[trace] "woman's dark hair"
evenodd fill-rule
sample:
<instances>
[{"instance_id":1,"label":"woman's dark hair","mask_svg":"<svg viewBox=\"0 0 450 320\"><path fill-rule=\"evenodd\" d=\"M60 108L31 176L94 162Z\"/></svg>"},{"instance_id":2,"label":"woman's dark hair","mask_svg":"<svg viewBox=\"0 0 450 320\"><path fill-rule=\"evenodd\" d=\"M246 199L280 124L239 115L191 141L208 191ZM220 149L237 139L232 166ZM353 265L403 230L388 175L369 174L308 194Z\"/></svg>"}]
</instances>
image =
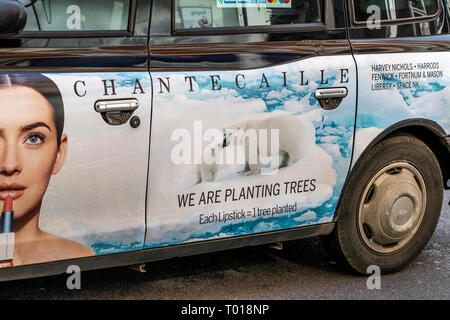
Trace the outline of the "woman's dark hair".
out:
<instances>
[{"instance_id":1,"label":"woman's dark hair","mask_svg":"<svg viewBox=\"0 0 450 320\"><path fill-rule=\"evenodd\" d=\"M54 82L47 77L39 73L18 73L10 74L0 73L0 88L19 86L28 87L38 92L48 100L53 109L54 120L56 129L58 145L60 144L64 125L64 108L62 96L59 89Z\"/></svg>"}]
</instances>

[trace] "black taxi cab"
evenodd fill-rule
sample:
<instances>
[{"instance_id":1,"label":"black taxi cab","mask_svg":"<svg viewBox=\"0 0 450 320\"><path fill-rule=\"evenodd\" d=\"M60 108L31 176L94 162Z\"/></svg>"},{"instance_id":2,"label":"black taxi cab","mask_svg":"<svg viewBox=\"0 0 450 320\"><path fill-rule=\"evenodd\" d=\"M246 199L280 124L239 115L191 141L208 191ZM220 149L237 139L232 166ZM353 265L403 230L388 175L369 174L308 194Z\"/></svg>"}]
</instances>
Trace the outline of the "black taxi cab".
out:
<instances>
[{"instance_id":1,"label":"black taxi cab","mask_svg":"<svg viewBox=\"0 0 450 320\"><path fill-rule=\"evenodd\" d=\"M2 210L0 241L0 279L7 280L63 273L72 264L85 270L141 263L176 257L318 236L335 260L346 269L365 275L369 266L378 265L384 274L401 270L423 250L437 226L450 174L450 47L449 0L149 0L0 0L0 206Z\"/></svg>"}]
</instances>

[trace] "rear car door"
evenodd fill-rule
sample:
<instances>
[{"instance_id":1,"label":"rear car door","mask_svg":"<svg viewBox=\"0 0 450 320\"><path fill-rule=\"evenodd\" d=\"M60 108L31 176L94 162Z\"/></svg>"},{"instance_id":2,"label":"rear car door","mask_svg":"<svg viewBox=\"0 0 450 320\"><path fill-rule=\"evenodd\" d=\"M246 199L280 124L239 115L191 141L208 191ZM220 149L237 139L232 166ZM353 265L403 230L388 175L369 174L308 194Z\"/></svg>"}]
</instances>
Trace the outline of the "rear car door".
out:
<instances>
[{"instance_id":1,"label":"rear car door","mask_svg":"<svg viewBox=\"0 0 450 320\"><path fill-rule=\"evenodd\" d=\"M349 35L358 69L359 88L355 143L355 155L353 163L357 161L365 149L380 133L396 125L402 126L413 125L426 126L439 136L450 132L449 104L450 94L447 88L449 83L447 73L450 67L449 52L450 36L448 32L448 1L436 0L412 1L403 0L389 1L349 1L350 26Z\"/></svg>"},{"instance_id":2,"label":"rear car door","mask_svg":"<svg viewBox=\"0 0 450 320\"><path fill-rule=\"evenodd\" d=\"M196 241L244 235L316 225L321 225L331 232L334 213L350 164L356 100L356 72L345 30L343 1L285 1L275 2L234 1L154 0L152 4L150 39L150 72L153 83L153 105L147 215L147 233L145 247L149 248ZM272 137L279 143L278 162L273 160L273 154L259 145L261 134ZM257 147L247 151L244 141L250 140L249 135L240 141L237 134L253 134ZM239 156L218 160L217 156L229 155L233 146Z\"/></svg>"},{"instance_id":3,"label":"rear car door","mask_svg":"<svg viewBox=\"0 0 450 320\"><path fill-rule=\"evenodd\" d=\"M13 95L8 105L2 105L3 119L10 115L10 121L1 123L1 154L0 197L3 203L8 195L12 195L14 212L13 231L15 235L14 256L12 262L13 266L143 249L145 229L145 212L151 100L151 83L148 71L147 41L149 6L147 0L121 0L89 1L85 0L55 1L24 1L28 15L28 20L24 31L16 36L0 39L0 91L4 96ZM56 133L57 144L52 145Z\"/></svg>"}]
</instances>

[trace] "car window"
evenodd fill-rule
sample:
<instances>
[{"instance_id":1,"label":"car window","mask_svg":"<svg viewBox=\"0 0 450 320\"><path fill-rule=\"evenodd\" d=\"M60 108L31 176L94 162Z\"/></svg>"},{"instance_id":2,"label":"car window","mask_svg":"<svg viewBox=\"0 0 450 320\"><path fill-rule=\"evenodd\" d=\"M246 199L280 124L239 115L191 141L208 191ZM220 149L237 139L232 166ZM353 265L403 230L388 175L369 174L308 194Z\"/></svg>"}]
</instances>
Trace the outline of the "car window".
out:
<instances>
[{"instance_id":1,"label":"car window","mask_svg":"<svg viewBox=\"0 0 450 320\"><path fill-rule=\"evenodd\" d=\"M24 31L66 31L127 30L130 10L130 0L32 0L20 0L26 6L27 12L27 22Z\"/></svg>"},{"instance_id":2,"label":"car window","mask_svg":"<svg viewBox=\"0 0 450 320\"><path fill-rule=\"evenodd\" d=\"M450 16L450 0L446 0L445 2L445 6L447 11L447 15L448 13Z\"/></svg>"},{"instance_id":3,"label":"car window","mask_svg":"<svg viewBox=\"0 0 450 320\"><path fill-rule=\"evenodd\" d=\"M415 18L421 18L429 16L433 16L438 13L439 7L438 0L358 0L353 2L355 22L367 22L373 15L376 11L378 13L381 21L392 21Z\"/></svg>"},{"instance_id":4,"label":"car window","mask_svg":"<svg viewBox=\"0 0 450 320\"><path fill-rule=\"evenodd\" d=\"M320 0L237 0L175 0L175 29L201 29L201 28L242 27L280 25L312 23L318 23L322 22L322 8Z\"/></svg>"}]
</instances>

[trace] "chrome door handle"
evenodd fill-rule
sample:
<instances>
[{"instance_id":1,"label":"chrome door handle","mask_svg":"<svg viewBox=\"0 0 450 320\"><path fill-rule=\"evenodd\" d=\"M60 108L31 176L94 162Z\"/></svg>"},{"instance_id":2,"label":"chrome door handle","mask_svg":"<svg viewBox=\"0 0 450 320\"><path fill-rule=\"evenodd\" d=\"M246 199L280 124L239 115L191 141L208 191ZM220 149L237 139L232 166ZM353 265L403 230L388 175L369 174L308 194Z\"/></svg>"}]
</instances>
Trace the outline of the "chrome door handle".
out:
<instances>
[{"instance_id":1,"label":"chrome door handle","mask_svg":"<svg viewBox=\"0 0 450 320\"><path fill-rule=\"evenodd\" d=\"M345 88L333 88L317 89L315 92L315 96L317 99L332 98L343 98L347 96L348 92L347 88L343 87Z\"/></svg>"},{"instance_id":2,"label":"chrome door handle","mask_svg":"<svg viewBox=\"0 0 450 320\"><path fill-rule=\"evenodd\" d=\"M139 103L137 99L119 99L115 100L100 100L95 103L94 108L96 112L100 113L105 122L111 125L120 125L126 123L133 113L138 107Z\"/></svg>"},{"instance_id":3,"label":"chrome door handle","mask_svg":"<svg viewBox=\"0 0 450 320\"><path fill-rule=\"evenodd\" d=\"M97 112L124 112L133 111L138 108L138 103L137 99L128 99L126 100L104 100L98 101L96 102L94 107Z\"/></svg>"},{"instance_id":4,"label":"chrome door handle","mask_svg":"<svg viewBox=\"0 0 450 320\"><path fill-rule=\"evenodd\" d=\"M343 87L339 88L329 88L317 89L315 92L315 97L319 102L322 108L326 110L332 110L336 109L345 97L347 96L348 92L347 88Z\"/></svg>"}]
</instances>

